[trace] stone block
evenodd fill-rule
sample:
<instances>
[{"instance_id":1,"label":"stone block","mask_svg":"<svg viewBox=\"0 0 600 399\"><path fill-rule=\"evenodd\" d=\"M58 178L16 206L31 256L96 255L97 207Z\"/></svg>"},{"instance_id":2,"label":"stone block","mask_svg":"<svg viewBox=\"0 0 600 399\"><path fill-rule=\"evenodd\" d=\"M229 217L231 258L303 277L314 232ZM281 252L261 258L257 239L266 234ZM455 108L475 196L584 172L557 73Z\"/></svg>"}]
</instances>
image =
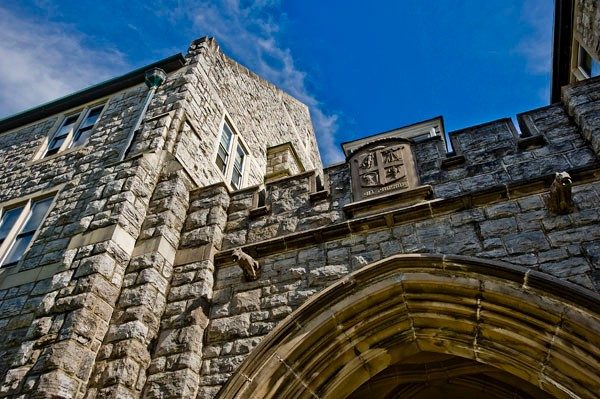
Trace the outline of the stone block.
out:
<instances>
[{"instance_id":1,"label":"stone block","mask_svg":"<svg viewBox=\"0 0 600 399\"><path fill-rule=\"evenodd\" d=\"M236 293L233 298L232 303L232 308L234 312L238 314L240 313L253 311L260 310L260 306L261 290L256 288L255 290L245 291Z\"/></svg>"}]
</instances>

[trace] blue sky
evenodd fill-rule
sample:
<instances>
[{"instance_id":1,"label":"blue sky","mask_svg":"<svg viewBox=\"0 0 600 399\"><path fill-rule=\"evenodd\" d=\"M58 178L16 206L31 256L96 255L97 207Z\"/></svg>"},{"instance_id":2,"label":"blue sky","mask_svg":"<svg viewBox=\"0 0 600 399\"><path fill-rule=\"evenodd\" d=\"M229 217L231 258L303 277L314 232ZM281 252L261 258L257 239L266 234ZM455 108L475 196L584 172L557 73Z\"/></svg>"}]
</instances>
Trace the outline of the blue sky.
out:
<instances>
[{"instance_id":1,"label":"blue sky","mask_svg":"<svg viewBox=\"0 0 600 399\"><path fill-rule=\"evenodd\" d=\"M185 52L192 39L206 35L215 36L226 53L309 105L324 162L329 164L342 159L339 143L440 115L444 115L446 130L450 131L504 117L548 104L549 94L553 0L371 0L246 0L91 1L79 0L3 0L0 4L0 118L53 99L179 52Z\"/></svg>"}]
</instances>

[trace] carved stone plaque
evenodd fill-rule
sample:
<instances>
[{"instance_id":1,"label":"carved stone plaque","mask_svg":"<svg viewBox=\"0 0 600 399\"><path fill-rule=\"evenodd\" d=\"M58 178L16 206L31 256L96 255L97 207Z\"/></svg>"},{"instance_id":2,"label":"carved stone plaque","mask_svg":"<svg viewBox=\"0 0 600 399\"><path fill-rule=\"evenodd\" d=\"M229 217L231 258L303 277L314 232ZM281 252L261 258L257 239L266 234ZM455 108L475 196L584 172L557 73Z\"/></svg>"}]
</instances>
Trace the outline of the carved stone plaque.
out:
<instances>
[{"instance_id":1,"label":"carved stone plaque","mask_svg":"<svg viewBox=\"0 0 600 399\"><path fill-rule=\"evenodd\" d=\"M387 139L370 143L355 151L350 157L352 176L353 193L355 201L388 194L409 189L415 187L417 183L415 168L411 149L410 142L400 139Z\"/></svg>"}]
</instances>

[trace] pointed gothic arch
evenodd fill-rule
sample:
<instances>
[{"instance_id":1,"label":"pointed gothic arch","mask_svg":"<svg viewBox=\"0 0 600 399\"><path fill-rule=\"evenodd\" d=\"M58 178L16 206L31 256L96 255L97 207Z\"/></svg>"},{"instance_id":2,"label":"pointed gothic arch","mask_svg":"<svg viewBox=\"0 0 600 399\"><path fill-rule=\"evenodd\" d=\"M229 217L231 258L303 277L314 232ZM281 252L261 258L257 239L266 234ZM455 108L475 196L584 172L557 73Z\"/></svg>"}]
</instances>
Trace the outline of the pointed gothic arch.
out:
<instances>
[{"instance_id":1,"label":"pointed gothic arch","mask_svg":"<svg viewBox=\"0 0 600 399\"><path fill-rule=\"evenodd\" d=\"M396 255L374 263L351 274L314 296L279 324L249 355L219 394L218 398L352 398L353 392L370 389L390 375L395 385L387 397L429 397L426 393L420 396L419 376L411 378L405 371L397 371L407 359L420 359L417 363L426 365L429 380L434 377L433 369L422 357L434 356L448 382L451 374L463 389L480 389L493 396L511 386L523 393L520 397L556 397L592 398L600 391L600 300L595 293L541 273L499 262L456 256L432 255ZM413 363L409 369L418 374Z\"/></svg>"}]
</instances>

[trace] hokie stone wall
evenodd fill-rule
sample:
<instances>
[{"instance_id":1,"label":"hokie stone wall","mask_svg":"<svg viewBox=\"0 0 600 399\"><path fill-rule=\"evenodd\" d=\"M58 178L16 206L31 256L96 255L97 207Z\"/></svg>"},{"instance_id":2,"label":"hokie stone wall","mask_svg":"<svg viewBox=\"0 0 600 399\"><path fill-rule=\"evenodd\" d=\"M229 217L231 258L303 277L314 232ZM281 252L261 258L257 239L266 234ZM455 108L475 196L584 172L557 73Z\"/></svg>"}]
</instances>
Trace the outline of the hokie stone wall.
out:
<instances>
[{"instance_id":1,"label":"hokie stone wall","mask_svg":"<svg viewBox=\"0 0 600 399\"><path fill-rule=\"evenodd\" d=\"M444 143L437 137L413 145L420 185L431 185L432 195L418 204L390 206L378 213L357 217L347 210L352 201L350 170L345 162L323 170L306 107L222 54L212 39L192 42L185 66L170 74L153 99L126 160L116 162L148 89L137 85L110 98L87 146L43 160L32 159L57 122L57 116L1 135L0 203L51 190L57 191L55 202L29 251L17 266L0 270L0 397L175 398L214 398L247 355L273 327L313 295L349 273L379 259L402 253L443 253L499 260L543 272L597 293L600 289L600 164L600 78L564 88L564 102L519 115L521 137L508 118L451 133L454 154L446 154ZM246 188L232 192L213 163L225 111L250 152ZM264 183L268 167L267 148L290 142L306 172ZM566 216L549 212L546 202L553 172L571 172L575 209ZM249 282L231 258L232 249L241 248L261 264L258 280ZM264 204L259 198L264 189Z\"/></svg>"}]
</instances>

